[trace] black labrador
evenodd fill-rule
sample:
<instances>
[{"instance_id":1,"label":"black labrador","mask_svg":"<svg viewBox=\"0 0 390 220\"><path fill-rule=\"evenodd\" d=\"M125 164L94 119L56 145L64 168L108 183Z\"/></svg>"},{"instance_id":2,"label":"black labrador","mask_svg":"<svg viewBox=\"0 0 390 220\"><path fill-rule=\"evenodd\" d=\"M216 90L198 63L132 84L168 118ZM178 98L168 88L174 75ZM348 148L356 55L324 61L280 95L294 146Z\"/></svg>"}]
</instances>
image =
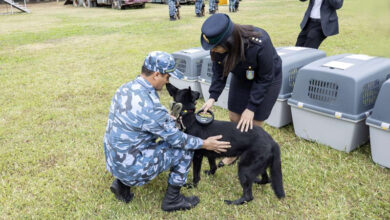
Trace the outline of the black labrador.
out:
<instances>
[{"instance_id":1,"label":"black labrador","mask_svg":"<svg viewBox=\"0 0 390 220\"><path fill-rule=\"evenodd\" d=\"M230 141L231 147L226 152L218 154L216 152L203 149L195 150L193 160L193 185L196 186L200 180L200 174L203 155L207 157L210 164L210 169L209 174L214 174L217 168L215 160L220 157L240 157L238 165L238 174L241 186L243 187L243 196L235 201L225 200L226 204L234 204L239 205L253 200L252 190L252 186L254 182L262 184L268 183L269 181L266 169L270 166L271 180L271 184L275 194L279 198L285 197L282 178L280 150L279 145L273 140L271 136L260 127L256 126L247 132L242 132L236 128L237 124L232 122L215 120L210 124L206 126L197 123L195 116L195 109L196 101L200 95L197 91L191 91L191 88L179 90L171 84L167 84L167 89L169 93L173 98L176 103L182 103L182 108L178 120L180 126L185 133L205 139L211 136L219 135L223 135L222 141ZM262 174L262 180L261 181L256 178L260 174Z\"/></svg>"}]
</instances>

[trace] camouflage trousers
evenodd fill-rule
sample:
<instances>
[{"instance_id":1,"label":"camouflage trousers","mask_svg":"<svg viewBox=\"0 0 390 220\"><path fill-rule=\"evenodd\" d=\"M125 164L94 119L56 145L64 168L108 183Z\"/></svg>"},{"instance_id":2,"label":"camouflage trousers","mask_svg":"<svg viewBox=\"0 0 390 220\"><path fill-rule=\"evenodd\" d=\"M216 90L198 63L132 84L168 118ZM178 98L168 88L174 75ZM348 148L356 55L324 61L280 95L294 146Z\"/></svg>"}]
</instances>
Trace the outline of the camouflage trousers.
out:
<instances>
[{"instance_id":1,"label":"camouflage trousers","mask_svg":"<svg viewBox=\"0 0 390 220\"><path fill-rule=\"evenodd\" d=\"M240 0L229 0L229 11L236 11L236 2Z\"/></svg>"},{"instance_id":2,"label":"camouflage trousers","mask_svg":"<svg viewBox=\"0 0 390 220\"><path fill-rule=\"evenodd\" d=\"M120 179L124 184L131 186L138 186L143 185L155 178L159 174L170 169L168 183L172 185L181 186L185 184L191 164L194 152L191 150L186 150L179 148L170 147L166 142L160 141L160 142L152 145L147 149L142 150L135 158L135 163L127 168L126 176L117 176L116 178Z\"/></svg>"},{"instance_id":3,"label":"camouflage trousers","mask_svg":"<svg viewBox=\"0 0 390 220\"><path fill-rule=\"evenodd\" d=\"M216 4L215 0L209 0L209 11L212 12L210 11L215 11L216 9Z\"/></svg>"},{"instance_id":4,"label":"camouflage trousers","mask_svg":"<svg viewBox=\"0 0 390 220\"><path fill-rule=\"evenodd\" d=\"M202 4L203 6L203 0L196 0L195 3L195 13L197 14L201 14Z\"/></svg>"},{"instance_id":5,"label":"camouflage trousers","mask_svg":"<svg viewBox=\"0 0 390 220\"><path fill-rule=\"evenodd\" d=\"M176 9L176 0L168 0L169 14L170 17L175 15Z\"/></svg>"}]
</instances>

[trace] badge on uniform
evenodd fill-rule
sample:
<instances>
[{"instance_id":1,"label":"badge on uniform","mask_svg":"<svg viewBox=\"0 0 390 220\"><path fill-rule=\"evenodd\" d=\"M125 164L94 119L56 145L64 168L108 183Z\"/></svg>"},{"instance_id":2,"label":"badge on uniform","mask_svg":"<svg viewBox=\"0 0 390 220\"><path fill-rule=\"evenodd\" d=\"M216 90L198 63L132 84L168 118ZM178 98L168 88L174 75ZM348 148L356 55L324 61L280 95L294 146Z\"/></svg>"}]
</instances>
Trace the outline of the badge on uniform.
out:
<instances>
[{"instance_id":1,"label":"badge on uniform","mask_svg":"<svg viewBox=\"0 0 390 220\"><path fill-rule=\"evenodd\" d=\"M250 65L248 70L246 70L246 78L249 80L253 80L254 78L254 70L251 69L251 67Z\"/></svg>"}]
</instances>

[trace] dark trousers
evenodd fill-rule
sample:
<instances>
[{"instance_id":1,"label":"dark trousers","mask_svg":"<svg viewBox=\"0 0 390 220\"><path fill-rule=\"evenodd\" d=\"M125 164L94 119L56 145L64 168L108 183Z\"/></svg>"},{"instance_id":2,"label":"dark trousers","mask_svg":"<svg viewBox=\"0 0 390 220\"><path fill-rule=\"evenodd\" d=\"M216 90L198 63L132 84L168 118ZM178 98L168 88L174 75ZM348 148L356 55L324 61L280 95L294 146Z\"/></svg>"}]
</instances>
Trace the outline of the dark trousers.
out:
<instances>
[{"instance_id":1,"label":"dark trousers","mask_svg":"<svg viewBox=\"0 0 390 220\"><path fill-rule=\"evenodd\" d=\"M296 46L313 48L318 49L320 45L322 42L326 37L323 33L320 20L318 19L309 19L308 23L306 25L301 31L297 39Z\"/></svg>"}]
</instances>

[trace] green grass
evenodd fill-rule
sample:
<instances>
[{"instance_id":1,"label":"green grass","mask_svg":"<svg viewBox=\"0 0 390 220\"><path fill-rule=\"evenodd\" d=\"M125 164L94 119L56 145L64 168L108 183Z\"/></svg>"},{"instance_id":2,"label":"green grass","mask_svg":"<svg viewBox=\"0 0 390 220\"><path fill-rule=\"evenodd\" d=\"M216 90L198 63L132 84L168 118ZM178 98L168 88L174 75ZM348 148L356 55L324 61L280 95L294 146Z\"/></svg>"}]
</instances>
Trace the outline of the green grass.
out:
<instances>
[{"instance_id":1,"label":"green grass","mask_svg":"<svg viewBox=\"0 0 390 220\"><path fill-rule=\"evenodd\" d=\"M203 176L198 189L182 190L187 195L194 194L200 196L201 202L196 208L186 212L166 213L159 208L166 188L168 173L164 173L148 184L134 189L135 199L129 204L119 203L108 189L113 179L106 170L102 142L111 98L118 87L138 75L144 58L149 51L160 50L169 52L199 46L200 27L205 19L194 17L194 6L181 7L182 20L174 22L168 21L168 5L148 4L145 9L120 11L103 8L84 9L55 3L30 4L32 14L0 15L0 218L6 219L25 218L58 219L108 219L294 219L390 219L390 171L372 163L369 143L349 154L297 138L291 125L277 130L266 125L265 128L281 146L286 199L278 201L269 186L254 186L254 201L241 206L226 206L222 200L239 198L242 189L236 176L237 165L220 169L214 177ZM378 0L374 2L362 0L345 0L344 7L339 11L340 23L340 34L326 39L321 48L329 55L344 53L357 53L390 57L390 21L388 1ZM236 23L256 25L268 30L275 47L293 45L299 32L299 24L307 5L296 0L243 0L240 5L240 12L229 15ZM227 111L216 107L216 117L221 120L228 120ZM170 99L164 90L161 95L163 103L167 105ZM227 6L220 6L220 12L228 12Z\"/></svg>"}]
</instances>

